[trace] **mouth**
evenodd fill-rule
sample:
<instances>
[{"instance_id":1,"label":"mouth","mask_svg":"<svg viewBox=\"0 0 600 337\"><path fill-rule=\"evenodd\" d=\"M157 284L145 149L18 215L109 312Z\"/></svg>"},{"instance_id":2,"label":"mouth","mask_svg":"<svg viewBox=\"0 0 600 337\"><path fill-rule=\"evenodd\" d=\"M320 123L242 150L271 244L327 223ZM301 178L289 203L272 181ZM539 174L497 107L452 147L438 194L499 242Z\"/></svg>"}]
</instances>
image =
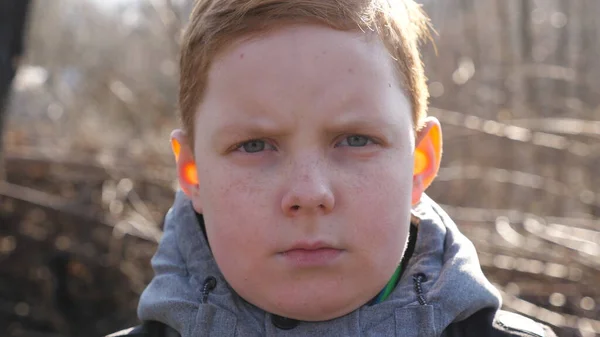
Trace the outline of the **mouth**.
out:
<instances>
[{"instance_id":1,"label":"mouth","mask_svg":"<svg viewBox=\"0 0 600 337\"><path fill-rule=\"evenodd\" d=\"M279 254L286 263L294 267L317 267L330 265L336 261L343 254L344 250L334 247L334 245L320 241L315 242L299 242L295 244L289 249L280 253Z\"/></svg>"},{"instance_id":2,"label":"mouth","mask_svg":"<svg viewBox=\"0 0 600 337\"><path fill-rule=\"evenodd\" d=\"M323 241L299 241L295 243L285 252L295 250L305 250L309 251L323 249L336 249L336 248L333 244Z\"/></svg>"}]
</instances>

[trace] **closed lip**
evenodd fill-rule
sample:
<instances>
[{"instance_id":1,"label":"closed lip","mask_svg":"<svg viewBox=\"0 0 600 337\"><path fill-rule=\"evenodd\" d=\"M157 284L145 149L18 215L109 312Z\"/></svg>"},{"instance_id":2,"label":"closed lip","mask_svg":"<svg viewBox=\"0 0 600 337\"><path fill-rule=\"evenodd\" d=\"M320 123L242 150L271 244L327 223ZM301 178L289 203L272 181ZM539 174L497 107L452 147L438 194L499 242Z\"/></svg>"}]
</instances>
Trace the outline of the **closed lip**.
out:
<instances>
[{"instance_id":1,"label":"closed lip","mask_svg":"<svg viewBox=\"0 0 600 337\"><path fill-rule=\"evenodd\" d=\"M281 253L297 250L315 251L322 249L329 249L342 250L338 248L333 244L325 241L319 241L299 241L295 243L288 249L287 249Z\"/></svg>"}]
</instances>

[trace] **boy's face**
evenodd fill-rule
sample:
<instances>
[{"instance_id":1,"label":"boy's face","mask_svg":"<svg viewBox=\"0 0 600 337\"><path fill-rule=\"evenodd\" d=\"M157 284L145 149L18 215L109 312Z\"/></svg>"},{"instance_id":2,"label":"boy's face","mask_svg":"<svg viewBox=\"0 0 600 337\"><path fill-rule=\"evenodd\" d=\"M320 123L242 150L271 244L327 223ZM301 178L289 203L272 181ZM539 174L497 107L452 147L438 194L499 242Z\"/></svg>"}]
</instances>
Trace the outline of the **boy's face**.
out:
<instances>
[{"instance_id":1,"label":"boy's face","mask_svg":"<svg viewBox=\"0 0 600 337\"><path fill-rule=\"evenodd\" d=\"M269 312L300 320L327 320L350 312L372 299L386 284L401 259L407 239L410 218L414 139L410 104L401 89L385 47L377 39L367 40L363 32L344 32L314 25L297 25L284 27L254 39L241 41L229 47L216 58L209 72L206 93L197 113L194 151L200 187L192 195L194 207L204 215L208 238L218 266L233 289L247 301Z\"/></svg>"}]
</instances>

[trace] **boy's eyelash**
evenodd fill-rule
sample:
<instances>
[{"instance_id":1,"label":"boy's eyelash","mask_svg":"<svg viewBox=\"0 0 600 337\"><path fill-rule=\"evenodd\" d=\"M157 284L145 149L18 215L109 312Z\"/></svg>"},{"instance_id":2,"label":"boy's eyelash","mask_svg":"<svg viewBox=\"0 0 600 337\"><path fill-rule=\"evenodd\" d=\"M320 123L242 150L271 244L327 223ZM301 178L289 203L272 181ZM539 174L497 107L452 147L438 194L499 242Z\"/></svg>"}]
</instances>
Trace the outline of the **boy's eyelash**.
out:
<instances>
[{"instance_id":1,"label":"boy's eyelash","mask_svg":"<svg viewBox=\"0 0 600 337\"><path fill-rule=\"evenodd\" d=\"M275 145L273 145L273 142L267 139L257 138L252 138L237 143L230 148L230 151L234 151L238 150L244 146L246 144L252 142L261 141L268 145L269 146L275 147Z\"/></svg>"},{"instance_id":2,"label":"boy's eyelash","mask_svg":"<svg viewBox=\"0 0 600 337\"><path fill-rule=\"evenodd\" d=\"M249 142L256 141L260 140L258 139L250 139L248 140L242 141L235 144L232 148L234 150L240 149L243 145Z\"/></svg>"},{"instance_id":3,"label":"boy's eyelash","mask_svg":"<svg viewBox=\"0 0 600 337\"><path fill-rule=\"evenodd\" d=\"M382 143L378 138L371 136L363 134L354 133L352 134L345 134L336 138L334 144L337 144L346 139L353 136L364 137L376 145L381 145ZM234 151L240 149L245 144L255 141L262 141L275 147L272 142L266 139L256 138L253 138L235 143L235 145L231 146L228 151Z\"/></svg>"},{"instance_id":4,"label":"boy's eyelash","mask_svg":"<svg viewBox=\"0 0 600 337\"><path fill-rule=\"evenodd\" d=\"M371 136L368 135L355 133L356 134L346 134L342 136L339 137L337 141L336 139L336 144L350 137L364 137L366 138L374 144L379 145L381 144L381 142L378 138Z\"/></svg>"}]
</instances>

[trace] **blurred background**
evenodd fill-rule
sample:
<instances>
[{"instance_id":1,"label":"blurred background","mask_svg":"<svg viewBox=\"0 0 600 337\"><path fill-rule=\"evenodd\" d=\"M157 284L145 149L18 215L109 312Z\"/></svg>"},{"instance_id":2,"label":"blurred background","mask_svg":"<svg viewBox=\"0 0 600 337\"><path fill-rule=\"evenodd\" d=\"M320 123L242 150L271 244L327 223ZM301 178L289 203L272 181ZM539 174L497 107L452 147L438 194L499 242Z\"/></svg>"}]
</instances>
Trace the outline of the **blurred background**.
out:
<instances>
[{"instance_id":1,"label":"blurred background","mask_svg":"<svg viewBox=\"0 0 600 337\"><path fill-rule=\"evenodd\" d=\"M176 111L178 38L192 5L191 0L1 0L0 7L0 107L3 123L1 154L4 180L0 179L0 336L99 336L136 324L136 301L153 274L148 264L161 235L162 217L171 204L176 184L168 135L177 125ZM552 326L560 336L600 336L600 27L600 0L421 0L437 31L434 44L423 47L431 95L431 114L442 120L446 150L440 174L428 194L442 204L476 246L485 273L502 292L505 309L532 317Z\"/></svg>"}]
</instances>

